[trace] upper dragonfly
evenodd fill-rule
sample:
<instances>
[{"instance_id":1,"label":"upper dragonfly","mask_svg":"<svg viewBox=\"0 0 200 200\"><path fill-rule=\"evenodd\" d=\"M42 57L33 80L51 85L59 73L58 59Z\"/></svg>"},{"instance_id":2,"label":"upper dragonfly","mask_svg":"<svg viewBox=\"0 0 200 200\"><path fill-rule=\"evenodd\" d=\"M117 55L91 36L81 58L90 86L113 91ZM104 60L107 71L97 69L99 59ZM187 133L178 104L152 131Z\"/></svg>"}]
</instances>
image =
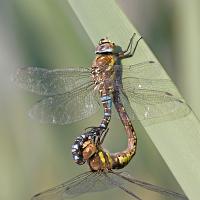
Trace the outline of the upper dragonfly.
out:
<instances>
[{"instance_id":1,"label":"upper dragonfly","mask_svg":"<svg viewBox=\"0 0 200 200\"><path fill-rule=\"evenodd\" d=\"M45 123L64 124L69 124L87 118L96 112L100 107L100 101L103 105L104 109L104 116L99 126L106 129L111 118L112 94L116 86L119 89L121 97L125 106L129 106L130 101L133 110L129 107L126 111L134 111L138 119L148 121L150 124L164 120L172 120L186 115L190 110L176 90L174 85L167 79L158 79L158 75L161 71L159 64L152 61L147 61L130 65L121 65L121 59L132 57L134 54L141 38L135 41L136 34L134 33L126 50L117 51L118 46L106 38L100 40L95 50L96 56L90 68L75 68L55 69L51 70L35 67L29 67L19 68L13 78L18 86L45 97L35 104L29 113L30 117ZM136 119L131 113L129 115Z\"/></svg>"}]
</instances>

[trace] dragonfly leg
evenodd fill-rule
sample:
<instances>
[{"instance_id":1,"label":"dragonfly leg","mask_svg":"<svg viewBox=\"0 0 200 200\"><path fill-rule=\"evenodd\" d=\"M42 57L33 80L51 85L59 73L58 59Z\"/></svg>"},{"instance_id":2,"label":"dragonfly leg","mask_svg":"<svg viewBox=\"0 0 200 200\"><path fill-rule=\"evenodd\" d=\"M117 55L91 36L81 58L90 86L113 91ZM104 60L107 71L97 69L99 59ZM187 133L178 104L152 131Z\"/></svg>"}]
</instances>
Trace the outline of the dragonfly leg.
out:
<instances>
[{"instance_id":1,"label":"dragonfly leg","mask_svg":"<svg viewBox=\"0 0 200 200\"><path fill-rule=\"evenodd\" d=\"M100 145L103 143L106 136L109 130L109 128L107 128L103 133L101 138L100 139Z\"/></svg>"},{"instance_id":2,"label":"dragonfly leg","mask_svg":"<svg viewBox=\"0 0 200 200\"><path fill-rule=\"evenodd\" d=\"M96 131L98 129L105 129L103 127L91 126L88 127L84 129L85 131L89 129L93 130L91 131Z\"/></svg>"},{"instance_id":3,"label":"dragonfly leg","mask_svg":"<svg viewBox=\"0 0 200 200\"><path fill-rule=\"evenodd\" d=\"M107 129L109 128L105 129L101 127L96 127L95 130L96 128L95 133L96 137L94 137L94 143L97 145L101 145L104 141L105 138L107 134L109 129Z\"/></svg>"},{"instance_id":4,"label":"dragonfly leg","mask_svg":"<svg viewBox=\"0 0 200 200\"><path fill-rule=\"evenodd\" d=\"M94 137L93 136L93 141L96 145L100 145L102 144L104 140L106 135L107 135L108 129L106 129L103 127L97 127L93 126L95 127L88 127L84 130L86 130L90 128L92 129L89 131Z\"/></svg>"},{"instance_id":5,"label":"dragonfly leg","mask_svg":"<svg viewBox=\"0 0 200 200\"><path fill-rule=\"evenodd\" d=\"M133 34L132 38L131 38L128 46L126 50L121 52L120 54L119 52L119 58L122 59L128 58L133 56L136 50L140 40L143 38L141 36L136 42L134 48L133 47L133 42L134 36L137 34Z\"/></svg>"},{"instance_id":6,"label":"dragonfly leg","mask_svg":"<svg viewBox=\"0 0 200 200\"><path fill-rule=\"evenodd\" d=\"M123 54L127 53L125 52L131 51L134 37L136 36L136 33L134 33L130 40L126 50L123 51ZM129 49L130 49L131 50L129 50Z\"/></svg>"}]
</instances>

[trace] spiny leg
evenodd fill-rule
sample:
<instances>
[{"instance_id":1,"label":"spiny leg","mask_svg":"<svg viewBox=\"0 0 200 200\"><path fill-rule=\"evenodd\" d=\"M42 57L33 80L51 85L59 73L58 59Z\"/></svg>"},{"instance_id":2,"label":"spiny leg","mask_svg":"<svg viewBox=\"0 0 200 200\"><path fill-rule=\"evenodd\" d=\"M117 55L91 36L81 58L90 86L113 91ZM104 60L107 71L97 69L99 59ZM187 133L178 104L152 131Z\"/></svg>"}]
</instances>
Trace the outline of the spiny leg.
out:
<instances>
[{"instance_id":1,"label":"spiny leg","mask_svg":"<svg viewBox=\"0 0 200 200\"><path fill-rule=\"evenodd\" d=\"M134 34L130 40L129 44L126 50L121 52L119 56L121 60L122 59L123 59L131 57L134 55L140 40L143 38L141 37L137 40L135 45L134 48L133 47L132 44L133 46L133 38L134 38L136 34ZM132 51L132 47L133 49Z\"/></svg>"},{"instance_id":2,"label":"spiny leg","mask_svg":"<svg viewBox=\"0 0 200 200\"><path fill-rule=\"evenodd\" d=\"M100 145L103 143L106 136L109 130L109 128L107 128L104 133L103 133L101 138L100 139Z\"/></svg>"},{"instance_id":3,"label":"spiny leg","mask_svg":"<svg viewBox=\"0 0 200 200\"><path fill-rule=\"evenodd\" d=\"M131 51L134 37L136 36L136 33L133 33L133 35L130 40L126 50L125 49L122 53L124 54L129 51L129 53ZM129 50L129 49L130 49L131 50Z\"/></svg>"},{"instance_id":4,"label":"spiny leg","mask_svg":"<svg viewBox=\"0 0 200 200\"><path fill-rule=\"evenodd\" d=\"M90 128L91 128L90 132L94 134L92 135L96 135L95 136L93 140L93 142L97 145L101 145L103 142L106 136L109 129L105 129L104 127L98 127L92 126L94 127L88 127L84 129L86 130Z\"/></svg>"}]
</instances>

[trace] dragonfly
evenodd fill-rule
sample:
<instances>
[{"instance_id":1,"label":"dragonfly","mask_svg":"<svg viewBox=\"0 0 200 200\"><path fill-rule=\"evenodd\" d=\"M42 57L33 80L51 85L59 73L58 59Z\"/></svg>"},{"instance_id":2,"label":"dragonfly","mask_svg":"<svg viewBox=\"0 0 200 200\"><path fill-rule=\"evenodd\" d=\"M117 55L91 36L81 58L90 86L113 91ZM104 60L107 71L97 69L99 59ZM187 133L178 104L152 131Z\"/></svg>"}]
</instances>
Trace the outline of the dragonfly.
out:
<instances>
[{"instance_id":1,"label":"dragonfly","mask_svg":"<svg viewBox=\"0 0 200 200\"><path fill-rule=\"evenodd\" d=\"M168 120L173 120L187 115L190 111L190 109L179 94L171 81L167 79L158 78L162 72L159 63L152 61L145 61L129 65L123 65L120 60L132 57L134 54L141 38L136 40L136 34L134 33L130 40L127 49L118 51L118 46L106 38L100 40L95 50L96 56L91 67L70 67L59 69L49 69L37 67L23 67L18 69L13 77L14 82L20 87L24 89L37 94L43 97L30 109L29 116L43 123L64 124L70 124L89 117L97 112L102 107L99 105L103 104L104 112L103 118L99 126L106 129L110 121L112 103L113 99L112 95L116 85L120 89L121 98L130 115L133 120L139 120L151 124Z\"/></svg>"},{"instance_id":2,"label":"dragonfly","mask_svg":"<svg viewBox=\"0 0 200 200\"><path fill-rule=\"evenodd\" d=\"M106 134L107 134L108 130L96 128L92 128L91 130L85 133L85 135L88 139L84 143L82 153L88 164L90 168L90 170L75 177L70 180L63 183L57 186L37 194L33 196L31 200L62 200L79 196L89 192L98 192L114 188L116 187L122 190L134 198L138 200L143 200L129 188L126 184L133 184L147 190L151 191L173 198L171 199L188 200L188 198L184 195L162 187L154 185L150 183L136 179L131 176L126 172L116 170L126 166L132 158L131 154L133 155L135 151L135 145L132 139L130 138L134 138L135 133L128 135L128 145L127 149L121 152L115 153L110 153L101 147L102 144ZM99 134L98 131L102 131L103 130L103 134Z\"/></svg>"}]
</instances>

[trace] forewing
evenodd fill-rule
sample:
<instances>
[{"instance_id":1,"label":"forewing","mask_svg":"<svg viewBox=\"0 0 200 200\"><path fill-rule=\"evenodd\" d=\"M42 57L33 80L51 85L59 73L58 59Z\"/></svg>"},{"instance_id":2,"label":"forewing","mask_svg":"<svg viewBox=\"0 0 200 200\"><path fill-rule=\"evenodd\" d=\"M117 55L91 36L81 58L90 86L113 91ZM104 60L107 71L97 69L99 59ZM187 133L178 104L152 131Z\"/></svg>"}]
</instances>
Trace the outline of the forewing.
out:
<instances>
[{"instance_id":1,"label":"forewing","mask_svg":"<svg viewBox=\"0 0 200 200\"><path fill-rule=\"evenodd\" d=\"M96 192L106 190L115 187L115 186L111 184L105 175L101 172L93 172L89 171L89 172L84 173L62 184L52 188L40 193L33 196L32 200L63 200L67 198L71 198L90 192Z\"/></svg>"},{"instance_id":2,"label":"forewing","mask_svg":"<svg viewBox=\"0 0 200 200\"><path fill-rule=\"evenodd\" d=\"M74 67L76 68L54 69L52 70L43 68L35 67L23 67L17 69L16 73L13 75L12 80L20 87L27 90L40 95L48 96L72 91L74 89L91 81L90 78L90 69L86 68L82 68ZM133 74L137 77L144 77L142 78L151 77L156 77L154 72L156 69L156 75L158 78L161 71L158 63L151 61L142 62L130 65L116 65L116 68L123 68L123 71Z\"/></svg>"},{"instance_id":3,"label":"forewing","mask_svg":"<svg viewBox=\"0 0 200 200\"><path fill-rule=\"evenodd\" d=\"M127 181L143 188L147 190L153 191L161 194L166 196L173 197L173 199L186 200L188 200L188 198L184 195L162 187L154 185L150 183L136 179L135 179L127 173L125 172L120 172L112 171L110 172L121 178Z\"/></svg>"},{"instance_id":4,"label":"forewing","mask_svg":"<svg viewBox=\"0 0 200 200\"><path fill-rule=\"evenodd\" d=\"M75 68L55 69L51 70L43 68L33 67L25 67L23 68L19 68L16 72L12 78L15 83L20 87L27 90L37 94L46 96L59 94L72 91L72 90L85 84L86 83L90 82L90 78L89 76L90 74L89 69L81 68Z\"/></svg>"},{"instance_id":5,"label":"forewing","mask_svg":"<svg viewBox=\"0 0 200 200\"><path fill-rule=\"evenodd\" d=\"M96 99L96 95L95 91L86 87L83 88L77 92L73 93L67 92L69 93L60 94L48 97L45 98L41 100L33 106L29 113L29 116L34 119L43 123L64 124L69 124L86 118L90 116L96 112L99 108L99 104L97 100Z\"/></svg>"},{"instance_id":6,"label":"forewing","mask_svg":"<svg viewBox=\"0 0 200 200\"><path fill-rule=\"evenodd\" d=\"M130 77L123 80L123 87L122 91L125 92L138 119L141 120L149 120L148 124L154 123L167 120L171 120L186 116L190 111L190 109L178 93L177 93L175 88L172 83L168 80L161 79L159 80L141 79L133 77Z\"/></svg>"},{"instance_id":7,"label":"forewing","mask_svg":"<svg viewBox=\"0 0 200 200\"><path fill-rule=\"evenodd\" d=\"M132 76L140 78L156 79L160 79L158 78L161 77L164 72L159 63L152 61L146 61L142 62L128 65L121 65L123 72L124 75L127 76ZM120 69L120 66L119 67Z\"/></svg>"}]
</instances>

